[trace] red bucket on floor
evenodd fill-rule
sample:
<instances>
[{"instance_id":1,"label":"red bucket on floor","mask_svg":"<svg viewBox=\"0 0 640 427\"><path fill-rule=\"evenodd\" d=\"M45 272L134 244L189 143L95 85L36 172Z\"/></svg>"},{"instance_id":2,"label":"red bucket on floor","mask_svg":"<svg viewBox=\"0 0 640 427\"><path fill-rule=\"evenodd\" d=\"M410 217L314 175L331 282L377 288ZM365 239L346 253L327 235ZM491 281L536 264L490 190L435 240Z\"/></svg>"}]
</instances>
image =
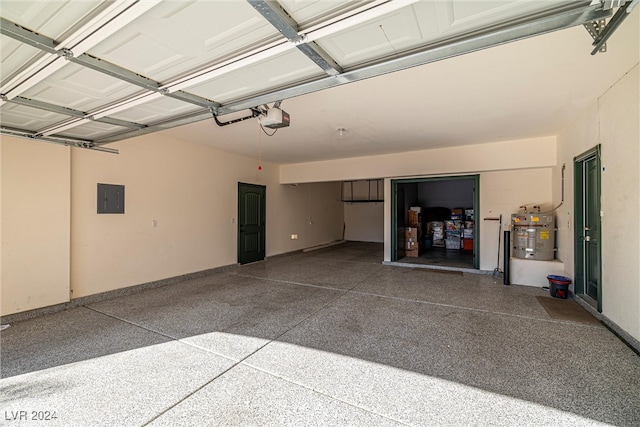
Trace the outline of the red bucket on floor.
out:
<instances>
[{"instance_id":1,"label":"red bucket on floor","mask_svg":"<svg viewBox=\"0 0 640 427\"><path fill-rule=\"evenodd\" d=\"M550 275L547 278L549 282L550 288L550 294L552 297L566 299L568 296L569 290L568 288L571 283L571 279L564 276Z\"/></svg>"}]
</instances>

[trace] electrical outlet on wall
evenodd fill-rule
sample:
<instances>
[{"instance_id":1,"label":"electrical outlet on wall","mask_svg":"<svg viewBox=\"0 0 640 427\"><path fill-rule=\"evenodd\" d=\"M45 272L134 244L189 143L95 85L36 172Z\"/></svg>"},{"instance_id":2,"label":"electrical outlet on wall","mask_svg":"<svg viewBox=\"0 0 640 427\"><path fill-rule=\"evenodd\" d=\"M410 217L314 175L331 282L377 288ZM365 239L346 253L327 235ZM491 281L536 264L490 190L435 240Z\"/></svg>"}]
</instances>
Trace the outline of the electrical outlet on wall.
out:
<instances>
[{"instance_id":1,"label":"electrical outlet on wall","mask_svg":"<svg viewBox=\"0 0 640 427\"><path fill-rule=\"evenodd\" d=\"M291 240L297 240L298 238L298 234L291 234Z\"/></svg>"}]
</instances>

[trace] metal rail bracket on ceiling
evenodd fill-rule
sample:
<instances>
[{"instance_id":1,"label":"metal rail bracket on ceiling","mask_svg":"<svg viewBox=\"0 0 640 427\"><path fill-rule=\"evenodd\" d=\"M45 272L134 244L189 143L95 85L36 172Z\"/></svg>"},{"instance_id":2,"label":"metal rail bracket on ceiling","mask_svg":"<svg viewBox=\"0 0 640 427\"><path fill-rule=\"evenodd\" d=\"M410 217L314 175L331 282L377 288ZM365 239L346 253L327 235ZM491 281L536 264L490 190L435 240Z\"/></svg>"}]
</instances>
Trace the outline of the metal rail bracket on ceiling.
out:
<instances>
[{"instance_id":1,"label":"metal rail bracket on ceiling","mask_svg":"<svg viewBox=\"0 0 640 427\"><path fill-rule=\"evenodd\" d=\"M299 34L298 24L280 5L277 1L269 0L247 0L254 9L259 13L300 51L310 59L326 73L331 76L336 76L342 73L342 69L333 58L318 45L314 42L310 42L305 35Z\"/></svg>"},{"instance_id":2,"label":"metal rail bracket on ceiling","mask_svg":"<svg viewBox=\"0 0 640 427\"><path fill-rule=\"evenodd\" d=\"M594 48L591 53L592 56L599 52L606 52L606 42L632 11L638 4L640 0L594 0L593 4L601 3L603 11L609 11L616 7L619 7L617 11L607 24L605 24L605 19L590 22L583 24L594 40L593 44Z\"/></svg>"},{"instance_id":3,"label":"metal rail bracket on ceiling","mask_svg":"<svg viewBox=\"0 0 640 427\"><path fill-rule=\"evenodd\" d=\"M579 25L611 16L611 11L605 11L599 6L579 7L574 6L565 8L552 14L546 13L538 14L510 22L502 23L497 28L490 28L461 36L425 47L420 51L408 53L401 57L394 57L388 60L355 68L344 72L338 76L327 76L314 80L274 90L268 93L251 96L241 100L228 102L218 107L213 107L217 116L235 113L279 100L286 99L401 70L480 50L529 37ZM175 118L170 118L141 130L119 132L99 138L95 141L99 146L139 135L212 118L208 108Z\"/></svg>"},{"instance_id":4,"label":"metal rail bracket on ceiling","mask_svg":"<svg viewBox=\"0 0 640 427\"><path fill-rule=\"evenodd\" d=\"M109 21L106 16L94 24L101 30L88 37L82 32L69 43L57 42L2 18L1 33L48 53L46 70L54 70L69 62L107 74L137 86L148 92L134 95L111 105L87 113L67 110L62 106L46 105L51 111L72 113L67 121L37 131L21 130L22 134L32 138L40 136L51 138L66 139L60 133L72 127L99 119L123 129L81 144L97 146L177 126L211 118L212 110L219 116L341 85L491 47L521 39L611 17L612 8L619 7L618 11L594 41L596 53L639 0L619 0L583 1L519 18L490 27L444 40L376 62L369 63L344 71L314 41L352 26L406 6L416 0L387 2L374 0L363 9L355 9L340 19L335 18L300 32L296 21L274 0L248 0L251 5L285 37L287 41L279 41L257 48L251 57L243 56L205 70L195 71L192 75L162 84L87 53L89 47L101 41L109 30L117 29L151 8L158 0L148 2L136 2L134 6L141 5L138 10L127 9L108 12L122 17L121 22ZM224 105L180 90L256 62L261 58L273 56L289 48L297 48L329 75L324 77L274 89L267 93L256 93L245 98L231 101ZM109 115L163 96L168 96L201 108L178 116L166 117L156 122L142 125L133 122L117 121ZM9 102L29 86L21 83L25 76L21 74L1 89L5 96L0 103ZM26 81L42 81L50 72L37 72L37 78ZM28 71L29 76L39 67L32 66ZM16 102L25 104L27 98L18 98ZM71 137L68 145L77 146ZM115 24L107 29L106 21ZM86 114L81 119L77 116L81 113Z\"/></svg>"},{"instance_id":5,"label":"metal rail bracket on ceiling","mask_svg":"<svg viewBox=\"0 0 640 427\"><path fill-rule=\"evenodd\" d=\"M97 151L115 154L119 154L119 150L111 148L103 147L97 145L91 141L71 138L69 137L55 137L47 136L32 132L25 131L20 129L14 129L7 127L1 127L0 132L1 134L15 137L30 140L50 143L60 145Z\"/></svg>"},{"instance_id":6,"label":"metal rail bracket on ceiling","mask_svg":"<svg viewBox=\"0 0 640 427\"><path fill-rule=\"evenodd\" d=\"M584 26L593 39L596 40L604 29L606 25L606 19L599 19L601 20L589 22L584 24ZM607 47L606 43L602 43L602 44L598 52L603 53L607 51Z\"/></svg>"},{"instance_id":7,"label":"metal rail bracket on ceiling","mask_svg":"<svg viewBox=\"0 0 640 427\"><path fill-rule=\"evenodd\" d=\"M384 198L380 198L380 184L383 184L383 179L370 179L365 181L343 181L341 184L341 202L350 204L355 203L380 203L384 202ZM367 198L355 198L354 193L354 184L359 182L366 182L368 191ZM345 184L350 191L350 198L346 198L345 191ZM372 184L375 184L375 198L372 198L374 195L372 191Z\"/></svg>"}]
</instances>

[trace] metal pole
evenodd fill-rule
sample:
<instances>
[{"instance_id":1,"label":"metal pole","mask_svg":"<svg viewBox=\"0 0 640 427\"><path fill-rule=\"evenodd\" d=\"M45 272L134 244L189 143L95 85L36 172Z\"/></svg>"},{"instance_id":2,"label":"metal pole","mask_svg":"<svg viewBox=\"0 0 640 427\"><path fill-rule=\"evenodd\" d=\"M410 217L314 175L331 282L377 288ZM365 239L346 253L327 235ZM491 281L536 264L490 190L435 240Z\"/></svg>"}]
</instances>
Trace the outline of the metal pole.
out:
<instances>
[{"instance_id":1,"label":"metal pole","mask_svg":"<svg viewBox=\"0 0 640 427\"><path fill-rule=\"evenodd\" d=\"M503 261L504 265L503 269L504 273L504 278L503 285L510 285L510 250L511 246L510 239L510 231L505 229L504 234L504 257Z\"/></svg>"}]
</instances>

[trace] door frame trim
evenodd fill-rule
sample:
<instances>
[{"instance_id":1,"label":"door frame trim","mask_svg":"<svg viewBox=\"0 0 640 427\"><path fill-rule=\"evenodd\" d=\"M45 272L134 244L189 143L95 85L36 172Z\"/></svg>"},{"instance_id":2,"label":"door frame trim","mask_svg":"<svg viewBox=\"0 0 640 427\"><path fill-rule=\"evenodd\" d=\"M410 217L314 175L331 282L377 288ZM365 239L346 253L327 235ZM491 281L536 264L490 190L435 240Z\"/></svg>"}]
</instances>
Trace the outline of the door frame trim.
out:
<instances>
[{"instance_id":1,"label":"door frame trim","mask_svg":"<svg viewBox=\"0 0 640 427\"><path fill-rule=\"evenodd\" d=\"M584 214L583 209L584 200L583 193L584 187L583 180L584 178L583 167L584 162L595 156L597 173L597 182L596 186L598 203L598 210L601 210L601 145L599 144L591 149L573 158L574 168L574 280L574 287L575 295L591 305L594 305L598 312L602 312L602 249L601 242L602 224L601 220L596 238L599 243L598 248L598 280L599 285L597 301L586 294L584 285L585 277L584 273L585 261L583 250L582 237L582 233L584 226Z\"/></svg>"},{"instance_id":2,"label":"door frame trim","mask_svg":"<svg viewBox=\"0 0 640 427\"><path fill-rule=\"evenodd\" d=\"M474 248L473 252L474 258L474 269L479 270L480 262L480 234L479 225L480 197L479 193L480 187L480 174L471 174L467 175L437 176L430 177L406 178L391 179L391 254L390 258L392 262L398 261L397 253L398 249L397 197L397 184L417 183L430 182L447 180L474 179L474 193L473 197L474 209Z\"/></svg>"}]
</instances>

